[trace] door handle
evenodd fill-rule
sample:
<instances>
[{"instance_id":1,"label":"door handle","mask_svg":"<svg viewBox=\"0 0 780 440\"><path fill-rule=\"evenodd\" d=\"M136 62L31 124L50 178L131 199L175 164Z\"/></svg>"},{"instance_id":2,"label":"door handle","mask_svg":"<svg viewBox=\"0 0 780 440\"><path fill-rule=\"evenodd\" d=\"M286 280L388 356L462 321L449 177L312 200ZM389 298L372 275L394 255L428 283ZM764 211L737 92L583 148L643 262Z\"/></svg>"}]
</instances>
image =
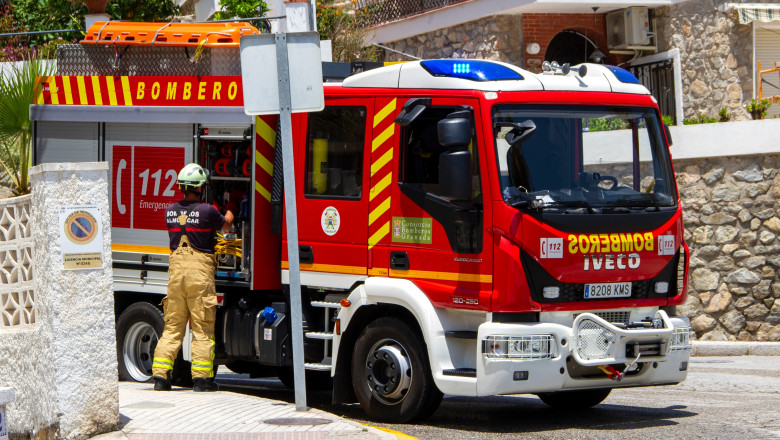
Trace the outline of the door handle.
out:
<instances>
[{"instance_id":1,"label":"door handle","mask_svg":"<svg viewBox=\"0 0 780 440\"><path fill-rule=\"evenodd\" d=\"M305 245L299 245L299 262L302 264L313 264L314 260L313 250L312 250L311 246Z\"/></svg>"},{"instance_id":2,"label":"door handle","mask_svg":"<svg viewBox=\"0 0 780 440\"><path fill-rule=\"evenodd\" d=\"M407 253L402 251L391 251L391 269L396 270L408 270L410 266L409 262L409 258Z\"/></svg>"}]
</instances>

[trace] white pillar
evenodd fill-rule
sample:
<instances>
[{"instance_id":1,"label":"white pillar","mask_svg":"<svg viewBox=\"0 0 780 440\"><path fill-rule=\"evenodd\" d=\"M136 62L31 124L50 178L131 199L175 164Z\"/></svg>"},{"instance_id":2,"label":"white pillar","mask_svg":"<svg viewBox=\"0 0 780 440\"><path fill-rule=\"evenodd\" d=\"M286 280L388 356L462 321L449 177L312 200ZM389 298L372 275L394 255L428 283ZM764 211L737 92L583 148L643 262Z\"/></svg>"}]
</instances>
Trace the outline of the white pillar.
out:
<instances>
[{"instance_id":1,"label":"white pillar","mask_svg":"<svg viewBox=\"0 0 780 440\"><path fill-rule=\"evenodd\" d=\"M115 430L119 420L119 412L111 250L111 211L108 196L108 163L88 163L48 163L31 168L32 199L31 212L34 249L33 263L37 298L43 307L52 312L42 317L52 330L53 370L58 408L60 414L58 439L79 439ZM63 208L75 206L97 212L93 223L82 230L95 230L96 235L92 242L101 240L102 264L93 269L64 270L62 241L67 238L67 230L60 215Z\"/></svg>"}]
</instances>

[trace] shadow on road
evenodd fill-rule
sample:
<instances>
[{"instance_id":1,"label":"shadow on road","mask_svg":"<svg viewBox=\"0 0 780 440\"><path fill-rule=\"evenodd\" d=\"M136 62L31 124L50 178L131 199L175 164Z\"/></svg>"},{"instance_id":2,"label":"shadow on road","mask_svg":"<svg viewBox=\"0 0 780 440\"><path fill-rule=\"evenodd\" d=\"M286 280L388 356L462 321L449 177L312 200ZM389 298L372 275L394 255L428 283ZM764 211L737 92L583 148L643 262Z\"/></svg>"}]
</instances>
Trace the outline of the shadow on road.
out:
<instances>
[{"instance_id":1,"label":"shadow on road","mask_svg":"<svg viewBox=\"0 0 780 440\"><path fill-rule=\"evenodd\" d=\"M682 404L658 408L610 404L608 398L606 402L588 410L566 412L550 408L534 396L502 396L475 398L465 397L446 397L437 412L427 420L413 424L386 424L373 422L365 419L365 415L358 405L330 405L330 392L308 392L307 405L363 423L389 428L412 435L420 435L439 428L458 431L501 434L515 433L551 432L568 429L608 431L660 427L680 424L676 420L698 415ZM265 379L247 380L229 379L219 381L221 390L232 391L260 397L294 403L294 392L275 380Z\"/></svg>"}]
</instances>

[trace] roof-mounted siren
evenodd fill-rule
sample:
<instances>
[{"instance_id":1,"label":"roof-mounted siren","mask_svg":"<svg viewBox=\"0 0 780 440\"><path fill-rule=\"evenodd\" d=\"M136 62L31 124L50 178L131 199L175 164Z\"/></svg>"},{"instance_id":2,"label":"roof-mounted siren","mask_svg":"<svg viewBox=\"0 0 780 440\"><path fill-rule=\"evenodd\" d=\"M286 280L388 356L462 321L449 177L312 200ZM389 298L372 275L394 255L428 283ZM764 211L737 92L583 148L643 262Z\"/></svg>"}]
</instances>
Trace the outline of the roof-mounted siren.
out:
<instances>
[{"instance_id":1,"label":"roof-mounted siren","mask_svg":"<svg viewBox=\"0 0 780 440\"><path fill-rule=\"evenodd\" d=\"M551 72L554 74L559 73L563 75L568 75L572 71L577 72L580 77L585 77L587 73L587 66L583 64L576 67L572 67L569 63L565 63L562 65L560 65L555 61L550 62L545 60L542 64L542 70L545 72Z\"/></svg>"},{"instance_id":2,"label":"roof-mounted siren","mask_svg":"<svg viewBox=\"0 0 780 440\"><path fill-rule=\"evenodd\" d=\"M640 6L635 6L610 12L606 14L606 22L608 46L612 53L619 53L624 50L631 54L638 50L651 50L656 51L657 47L654 29L654 24L651 20L648 8Z\"/></svg>"}]
</instances>

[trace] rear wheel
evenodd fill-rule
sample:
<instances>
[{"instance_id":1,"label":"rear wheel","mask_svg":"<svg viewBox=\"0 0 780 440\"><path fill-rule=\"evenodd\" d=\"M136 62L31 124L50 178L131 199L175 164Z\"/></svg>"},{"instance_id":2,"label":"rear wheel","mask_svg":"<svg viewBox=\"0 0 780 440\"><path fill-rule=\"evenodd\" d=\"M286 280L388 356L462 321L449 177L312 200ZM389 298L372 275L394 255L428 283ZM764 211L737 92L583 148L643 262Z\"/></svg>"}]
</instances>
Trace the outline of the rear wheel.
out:
<instances>
[{"instance_id":1,"label":"rear wheel","mask_svg":"<svg viewBox=\"0 0 780 440\"><path fill-rule=\"evenodd\" d=\"M608 389L593 389L585 390L563 391L547 393L541 393L537 395L544 403L556 409L571 410L586 409L597 405L605 400L612 390Z\"/></svg>"},{"instance_id":2,"label":"rear wheel","mask_svg":"<svg viewBox=\"0 0 780 440\"><path fill-rule=\"evenodd\" d=\"M163 313L155 306L146 302L138 302L128 307L120 316L116 324L117 340L117 354L119 379L125 381L147 382L152 379L152 367L154 351L165 326ZM174 369L172 373L172 383L181 386L193 386L190 371L190 363L183 360L180 352L174 364Z\"/></svg>"},{"instance_id":3,"label":"rear wheel","mask_svg":"<svg viewBox=\"0 0 780 440\"><path fill-rule=\"evenodd\" d=\"M378 319L366 327L356 342L355 351L352 360L352 380L354 391L364 411L373 419L395 423L404 423L429 417L438 407L443 396L433 381L426 349L421 336L415 332L403 321L388 317Z\"/></svg>"}]
</instances>

